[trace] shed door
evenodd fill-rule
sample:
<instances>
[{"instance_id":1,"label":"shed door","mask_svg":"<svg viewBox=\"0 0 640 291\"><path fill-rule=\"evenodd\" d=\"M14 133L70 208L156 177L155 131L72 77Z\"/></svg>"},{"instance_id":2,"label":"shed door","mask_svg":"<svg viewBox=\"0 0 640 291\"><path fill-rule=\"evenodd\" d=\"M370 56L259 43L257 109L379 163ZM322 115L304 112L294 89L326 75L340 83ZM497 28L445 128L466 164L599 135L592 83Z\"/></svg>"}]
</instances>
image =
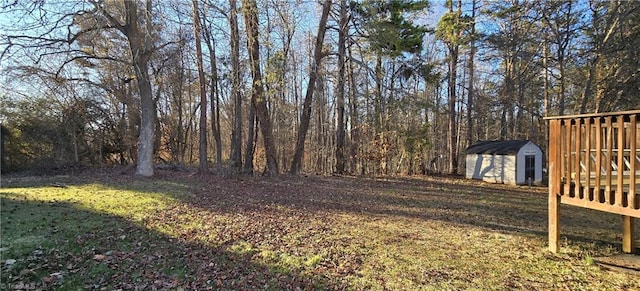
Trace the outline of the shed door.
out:
<instances>
[{"instance_id":1,"label":"shed door","mask_svg":"<svg viewBox=\"0 0 640 291\"><path fill-rule=\"evenodd\" d=\"M535 181L535 155L526 155L525 158L525 182L529 182L529 178L532 182Z\"/></svg>"}]
</instances>

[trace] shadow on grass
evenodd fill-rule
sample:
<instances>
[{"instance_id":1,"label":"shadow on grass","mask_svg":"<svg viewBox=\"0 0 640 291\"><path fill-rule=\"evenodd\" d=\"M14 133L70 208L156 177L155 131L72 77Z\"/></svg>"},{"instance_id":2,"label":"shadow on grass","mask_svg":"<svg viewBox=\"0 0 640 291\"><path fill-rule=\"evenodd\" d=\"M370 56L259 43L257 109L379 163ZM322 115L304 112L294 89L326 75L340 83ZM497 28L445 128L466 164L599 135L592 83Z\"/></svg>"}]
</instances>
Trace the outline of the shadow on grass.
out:
<instances>
[{"instance_id":1,"label":"shadow on grass","mask_svg":"<svg viewBox=\"0 0 640 291\"><path fill-rule=\"evenodd\" d=\"M1 281L5 287L49 289L56 288L67 290L88 289L175 289L181 287L188 289L220 288L253 290L258 289L291 289L308 287L338 289L343 287L332 285L322 277L255 262L256 251L231 249L224 246L194 242L170 236L144 227L123 218L82 209L74 203L6 198L4 194L1 201ZM10 192L8 196L19 197Z\"/></svg>"},{"instance_id":2,"label":"shadow on grass","mask_svg":"<svg viewBox=\"0 0 640 291\"><path fill-rule=\"evenodd\" d=\"M238 237L249 236L254 232L283 228L275 224L288 223L279 219L290 214L302 217L308 214L318 214L326 217L326 224L330 227L332 216L342 214L360 215L364 219L375 217L402 218L442 222L448 224L480 228L502 233L532 236L546 242L547 234L547 199L546 188L517 187L465 181L449 178L368 178L311 176L307 177L289 176L284 175L278 178L246 177L225 178L211 175L195 175L180 172L160 171L152 178L136 178L111 171L95 172L81 175L57 178L53 177L31 183L35 186L62 181L71 184L82 184L99 183L111 188L163 194L198 209L221 214L248 214L255 220L271 219L275 215L276 219L254 228L249 228ZM617 215L569 206L562 206L561 225L562 236L573 242L620 247L621 223ZM26 184L17 180L13 184ZM295 212L280 215L284 211Z\"/></svg>"},{"instance_id":3,"label":"shadow on grass","mask_svg":"<svg viewBox=\"0 0 640 291\"><path fill-rule=\"evenodd\" d=\"M546 242L547 237L547 197L546 188L533 188L496 185L453 179L423 178L386 178L380 179L344 177L295 177L285 176L275 179L260 178L238 179L225 179L207 176L194 183L208 186L207 190L198 191L196 204L219 211L230 211L245 208L250 209L259 208L274 204L303 211L358 214L362 215L420 219L481 228L504 233L534 236ZM613 245L620 249L621 239L621 221L618 215L571 206L563 205L561 219L561 235L571 241L588 244ZM216 193L215 186L225 190ZM636 224L636 234L640 228Z\"/></svg>"}]
</instances>

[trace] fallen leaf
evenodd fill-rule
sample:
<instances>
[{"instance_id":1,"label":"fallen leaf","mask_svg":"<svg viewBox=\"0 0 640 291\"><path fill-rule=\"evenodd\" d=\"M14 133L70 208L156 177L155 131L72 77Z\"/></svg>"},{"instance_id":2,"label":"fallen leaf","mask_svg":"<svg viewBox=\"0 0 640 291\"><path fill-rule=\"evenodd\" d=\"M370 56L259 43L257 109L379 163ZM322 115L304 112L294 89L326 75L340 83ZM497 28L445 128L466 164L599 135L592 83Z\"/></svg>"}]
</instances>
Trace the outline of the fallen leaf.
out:
<instances>
[{"instance_id":1,"label":"fallen leaf","mask_svg":"<svg viewBox=\"0 0 640 291\"><path fill-rule=\"evenodd\" d=\"M93 259L97 261L102 261L106 259L106 256L101 254L98 254L94 256Z\"/></svg>"}]
</instances>

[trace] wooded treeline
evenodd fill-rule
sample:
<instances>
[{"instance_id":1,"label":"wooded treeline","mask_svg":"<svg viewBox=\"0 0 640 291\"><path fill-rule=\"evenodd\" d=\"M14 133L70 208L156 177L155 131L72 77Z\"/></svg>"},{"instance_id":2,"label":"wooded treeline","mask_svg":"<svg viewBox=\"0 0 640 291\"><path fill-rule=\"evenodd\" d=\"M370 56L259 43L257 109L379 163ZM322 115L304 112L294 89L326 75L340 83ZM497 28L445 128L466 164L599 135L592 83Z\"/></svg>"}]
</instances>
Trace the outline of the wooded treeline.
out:
<instances>
[{"instance_id":1,"label":"wooded treeline","mask_svg":"<svg viewBox=\"0 0 640 291\"><path fill-rule=\"evenodd\" d=\"M2 1L1 69L4 76L0 93L3 140L2 170L40 169L75 165L136 164L136 175L153 176L154 163L197 165L200 170L226 174L299 172L371 175L458 173L464 171L464 148L478 140L529 139L546 149L546 116L640 108L640 59L636 50L640 45L640 1L563 1L533 0L428 2L405 0L324 1L284 0L100 1L44 1Z\"/></svg>"}]
</instances>

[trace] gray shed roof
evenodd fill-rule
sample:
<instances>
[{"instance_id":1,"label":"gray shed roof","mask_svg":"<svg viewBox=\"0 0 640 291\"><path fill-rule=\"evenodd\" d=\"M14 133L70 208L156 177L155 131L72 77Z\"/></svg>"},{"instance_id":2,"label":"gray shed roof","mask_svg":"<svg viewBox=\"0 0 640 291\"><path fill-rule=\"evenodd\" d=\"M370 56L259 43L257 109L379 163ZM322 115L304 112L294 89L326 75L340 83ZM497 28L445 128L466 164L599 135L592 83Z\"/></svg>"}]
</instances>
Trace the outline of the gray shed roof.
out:
<instances>
[{"instance_id":1,"label":"gray shed roof","mask_svg":"<svg viewBox=\"0 0 640 291\"><path fill-rule=\"evenodd\" d=\"M481 141L474 144L470 146L466 149L466 154L487 154L506 155L517 154L521 148L529 142L528 140L504 140L500 141Z\"/></svg>"}]
</instances>

